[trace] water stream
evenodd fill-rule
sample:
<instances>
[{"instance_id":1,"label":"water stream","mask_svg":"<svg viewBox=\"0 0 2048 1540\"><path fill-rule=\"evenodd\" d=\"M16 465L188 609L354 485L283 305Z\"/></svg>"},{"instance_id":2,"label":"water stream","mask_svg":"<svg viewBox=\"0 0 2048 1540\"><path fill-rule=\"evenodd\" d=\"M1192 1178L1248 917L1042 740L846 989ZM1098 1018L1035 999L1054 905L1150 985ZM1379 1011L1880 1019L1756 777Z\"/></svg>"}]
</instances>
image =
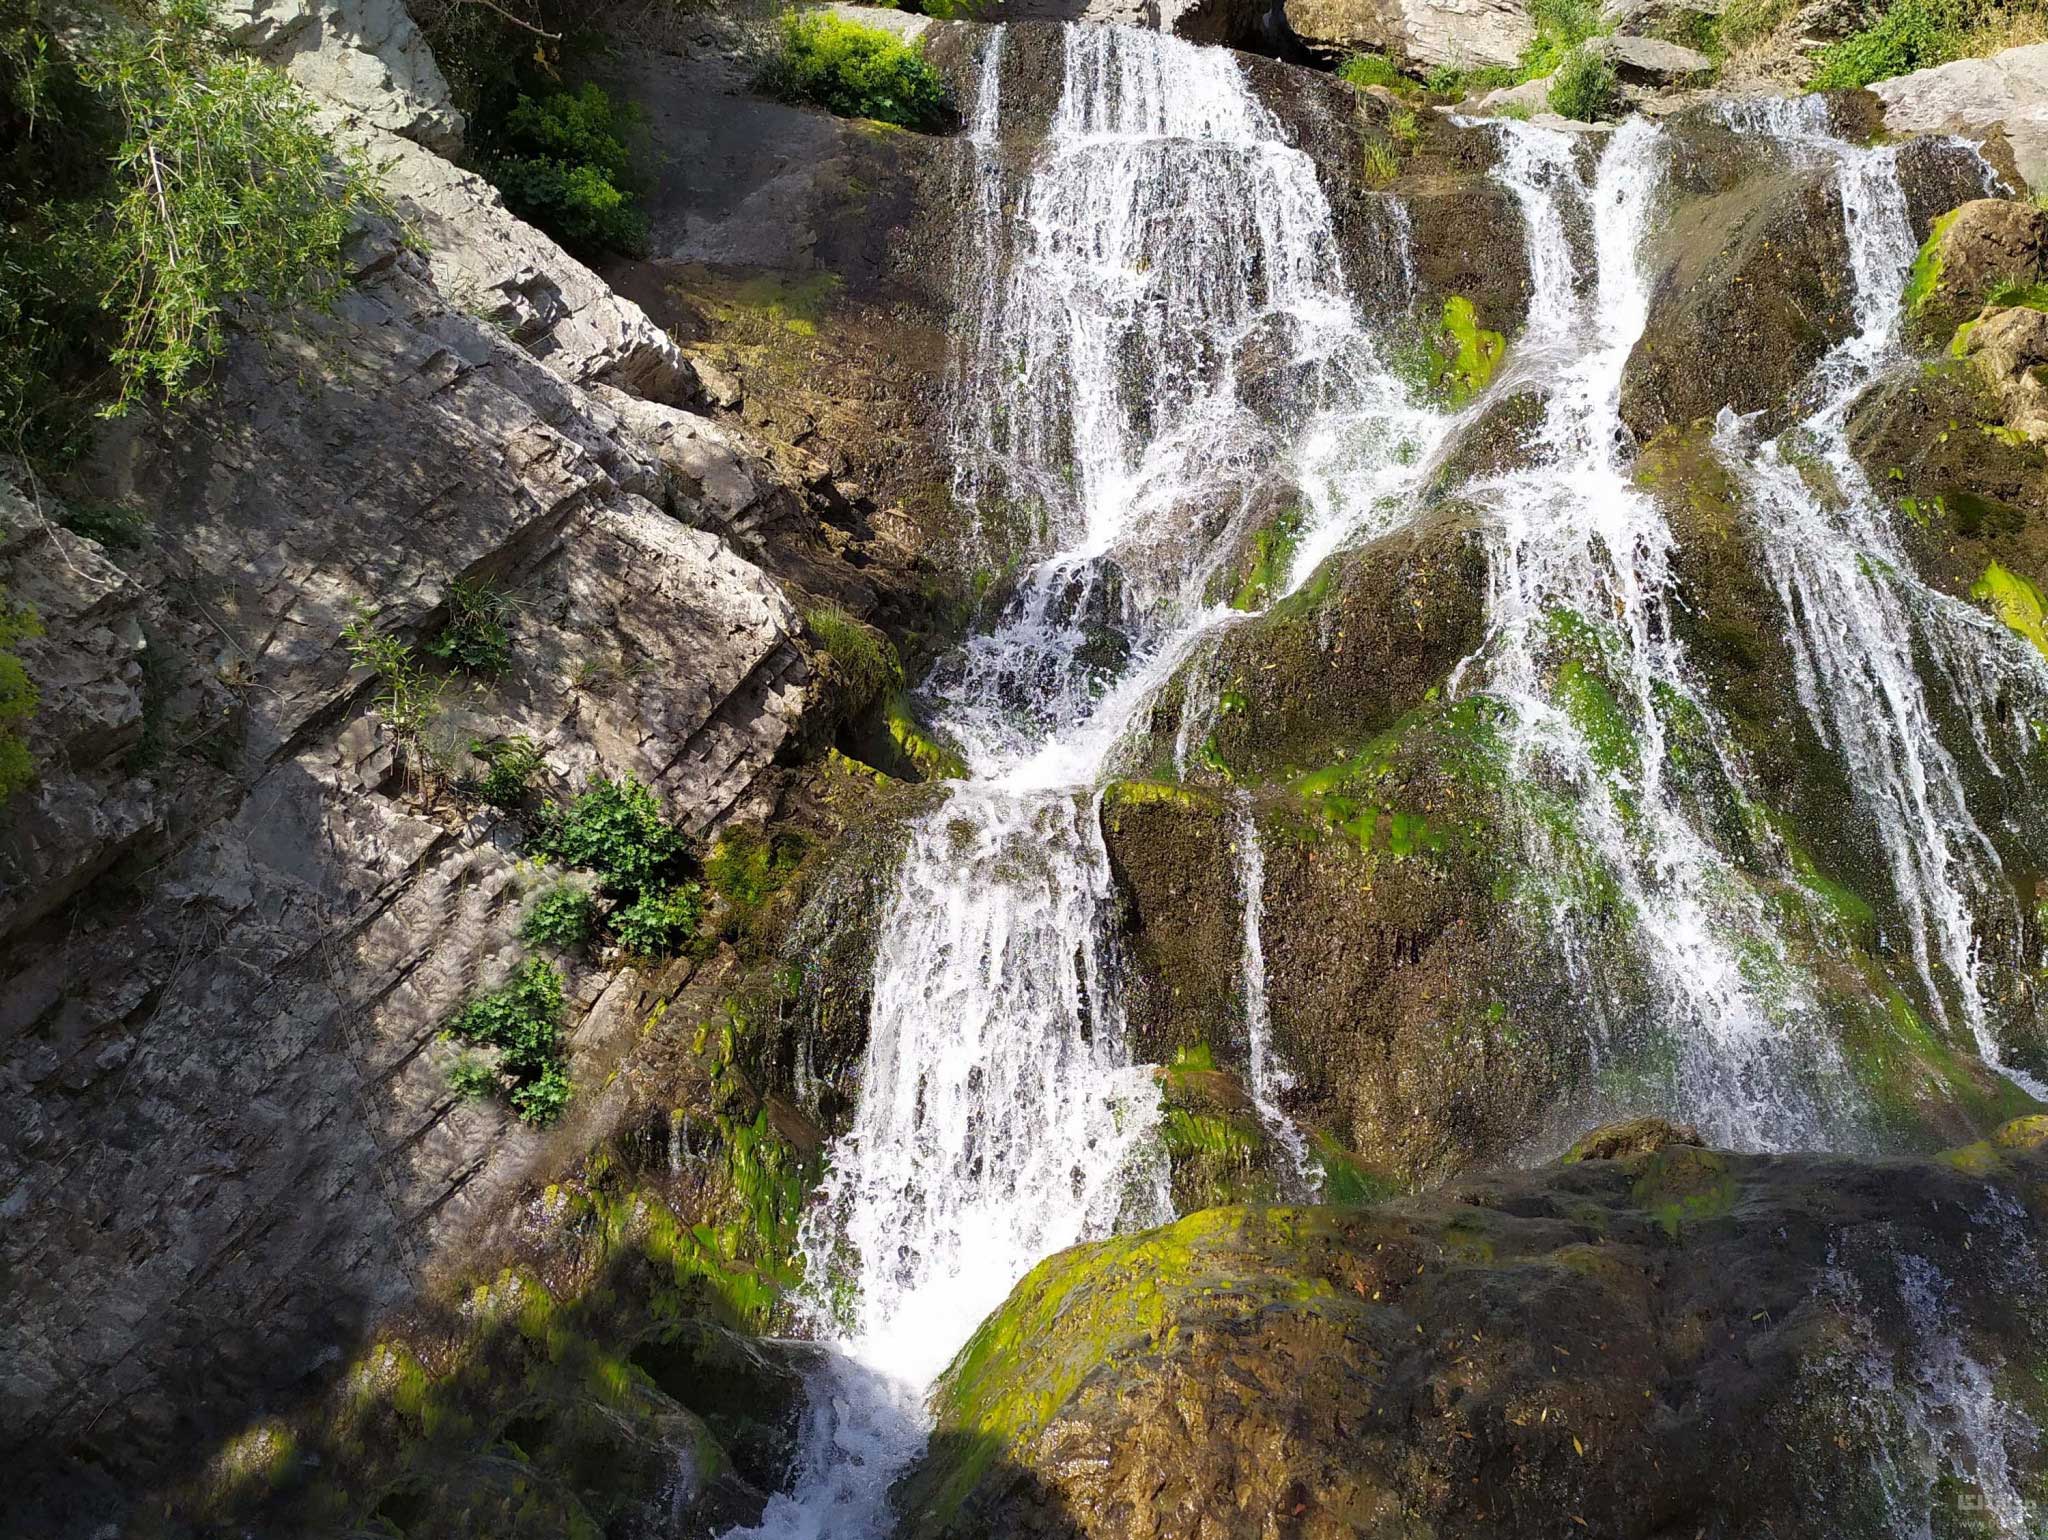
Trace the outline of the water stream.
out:
<instances>
[{"instance_id":1,"label":"water stream","mask_svg":"<svg viewBox=\"0 0 2048 1540\"><path fill-rule=\"evenodd\" d=\"M860 1102L802 1230L812 1332L833 1349L813 1386L797 1480L747 1536L845 1540L887 1530L889 1486L924 1446L926 1389L978 1323L1043 1256L1082 1239L1171 1217L1153 1072L1131 1062L1100 795L1131 725L1175 672L1186 670L1174 761L1183 773L1215 702L1207 661L1224 627L1243 621L1212 590L1279 480L1306 510L1287 588L1335 551L1412 519L1437 450L1488 398L1452 415L1412 398L1362 315L1403 313L1416 297L1407 210L1388 198L1372 268L1385 293L1354 295L1316 167L1251 90L1234 55L1146 31L1065 27L1058 102L1024 170L1003 155L1004 30L991 29L968 122L961 352L951 373L955 492L986 558L1025 557L999 618L931 674L920 700L972 772L916 821L879 934ZM1725 742L1670 625L1672 530L1634 477L1618 406L1623 369L1650 310L1642 254L1657 217L1667 151L1659 128L1636 119L1595 145L1543 127L1499 121L1495 172L1523 217L1533 293L1511 387L1542 392L1543 416L1521 466L1462 489L1483 512L1491 571L1487 635L1454 684L1503 703L1514 779L1570 802L1573 833L1619 891L1654 999L1604 1027L1599 983L1586 980L1590 1032L1619 1034L1603 1051L1656 1069L1641 1093L1731 1144L1757 1149L1839 1143L1851 1109L1845 1074L1776 920L1670 774L1672 735ZM1886 840L1922 972L1941 970L1991 1062L1970 925L1994 899L1997 855L1974 823L1916 691L1913 603L1841 436L1847 400L1892 353L1899 272L1912 250L1891 152L1840 145L1806 111L1764 131L1826 142L1853 213L1859 333L1821 367L1823 407L1801 429L1849 493L1838 505L1811 496L1781 442L1754 446L1730 423L1721 442L1770 516L1776 580L1793 615L1802 696L1889 827L1940 830L1939 841ZM1265 859L1248 802L1234 816L1251 1101L1309 1184L1309 1152L1281 1107L1290 1079L1274 1047L1265 986ZM1559 680L1595 680L1604 718ZM1531 820L1531 860L1551 833ZM1564 934L1558 965L1582 961Z\"/></svg>"}]
</instances>

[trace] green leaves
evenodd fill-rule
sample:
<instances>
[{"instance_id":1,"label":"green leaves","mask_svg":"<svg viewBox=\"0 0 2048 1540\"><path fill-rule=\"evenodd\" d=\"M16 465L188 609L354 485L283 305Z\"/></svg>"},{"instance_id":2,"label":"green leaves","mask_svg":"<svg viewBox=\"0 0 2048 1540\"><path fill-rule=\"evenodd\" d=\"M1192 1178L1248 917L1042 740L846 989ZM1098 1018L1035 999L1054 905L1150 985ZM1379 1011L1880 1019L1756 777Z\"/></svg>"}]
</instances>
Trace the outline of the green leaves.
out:
<instances>
[{"instance_id":1,"label":"green leaves","mask_svg":"<svg viewBox=\"0 0 2048 1540\"><path fill-rule=\"evenodd\" d=\"M840 116L867 118L925 131L940 131L952 121L952 105L944 80L915 46L899 42L890 33L824 14L788 12L781 18L781 48L763 71L758 83L763 90L789 101L819 106Z\"/></svg>"},{"instance_id":2,"label":"green leaves","mask_svg":"<svg viewBox=\"0 0 2048 1540\"><path fill-rule=\"evenodd\" d=\"M505 986L468 1001L451 1021L444 1035L474 1046L498 1050L498 1070L515 1081L508 1098L521 1118L541 1126L557 1119L570 1098L571 1086L560 1056L564 989L562 976L552 965L532 958ZM486 1094L497 1083L486 1065L468 1055L450 1070L450 1085L465 1095Z\"/></svg>"},{"instance_id":3,"label":"green leaves","mask_svg":"<svg viewBox=\"0 0 2048 1540\"><path fill-rule=\"evenodd\" d=\"M311 104L284 75L229 49L218 34L209 0L160 0L140 6L140 24L106 20L85 27L30 0L26 22L0 32L0 116L22 133L26 152L7 155L0 257L0 426L22 446L59 456L80 442L84 416L118 416L147 396L175 402L197 391L206 368L226 346L229 311L243 297L285 304L322 291L345 275L341 249L358 205L374 200L372 178L360 157L337 154L313 123Z\"/></svg>"},{"instance_id":4,"label":"green leaves","mask_svg":"<svg viewBox=\"0 0 2048 1540\"><path fill-rule=\"evenodd\" d=\"M573 251L586 256L608 251L636 252L644 247L648 223L634 196L631 157L624 137L636 118L632 108L620 106L596 83L587 83L579 91L559 91L537 98L521 94L495 135L501 149L490 161L488 171L512 212L541 227Z\"/></svg>"},{"instance_id":5,"label":"green leaves","mask_svg":"<svg viewBox=\"0 0 2048 1540\"><path fill-rule=\"evenodd\" d=\"M540 852L564 864L596 871L608 892L632 894L663 885L686 853L686 836L667 822L653 793L634 778L616 781L600 776L567 808L553 807L537 846Z\"/></svg>"}]
</instances>

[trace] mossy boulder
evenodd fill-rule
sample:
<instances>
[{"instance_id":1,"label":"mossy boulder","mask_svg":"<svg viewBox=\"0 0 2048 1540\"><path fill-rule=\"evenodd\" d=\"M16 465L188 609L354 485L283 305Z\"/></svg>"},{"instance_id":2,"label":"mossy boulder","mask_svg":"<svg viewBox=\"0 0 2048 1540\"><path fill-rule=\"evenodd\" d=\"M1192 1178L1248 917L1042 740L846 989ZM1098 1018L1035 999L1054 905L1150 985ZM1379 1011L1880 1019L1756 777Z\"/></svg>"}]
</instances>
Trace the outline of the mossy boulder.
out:
<instances>
[{"instance_id":1,"label":"mossy boulder","mask_svg":"<svg viewBox=\"0 0 2048 1540\"><path fill-rule=\"evenodd\" d=\"M1362 741L1420 701L1480 640L1484 618L1486 563L1483 537L1468 510L1448 505L1425 520L1387 537L1330 558L1293 593L1250 621L1222 633L1212 654L1198 658L1164 696L1152 722L1159 758L1180 733L1183 711L1208 722L1197 757L1215 773L1243 782L1324 766L1355 751Z\"/></svg>"},{"instance_id":2,"label":"mossy boulder","mask_svg":"<svg viewBox=\"0 0 2048 1540\"><path fill-rule=\"evenodd\" d=\"M1499 703L1474 697L1426 703L1338 759L1239 803L1165 785L1136 800L1121 786L1104 797L1104 831L1130 940L1129 1019L1138 1055L1159 1062L1198 1045L1232 1068L1246 1063L1243 842L1254 830L1263 856L1264 910L1260 933L1273 1047L1295 1079L1281 1099L1285 1112L1382 1179L1409 1183L1501 1155L1549 1121L1559 1101L1586 1085L1591 1037L1576 983L1542 945L1543 915L1570 912L1613 973L1616 994L1627 994L1626 918L1596 864L1563 833L1551 859L1539 864L1527 854L1523 806L1506 773Z\"/></svg>"},{"instance_id":3,"label":"mossy boulder","mask_svg":"<svg viewBox=\"0 0 2048 1540\"><path fill-rule=\"evenodd\" d=\"M1971 1415L1991 1429L2028 1429L2048 1385L2048 1277L2028 1261L2048 1239L2048 1155L2019 1135L1967 1160L1882 1161L1725 1153L1682 1144L1491 1178L1369 1209L1225 1209L1055 1255L1032 1272L970 1341L937 1387L931 1451L898 1487L901 1540L947 1537L1382 1536L1547 1540L1596 1535L1760 1535L1816 1540L1918 1527L1951 1536L1956 1511L2029 1512L2048 1479L2048 1450L2029 1434L2002 1437L1992 1460L1955 1427L1957 1365L1974 1387Z\"/></svg>"},{"instance_id":4,"label":"mossy boulder","mask_svg":"<svg viewBox=\"0 0 2048 1540\"><path fill-rule=\"evenodd\" d=\"M2003 199L1974 199L1938 216L1910 271L1904 295L1909 336L1927 348L1945 348L1959 326L1975 317L1998 292L2036 290L2048 274L2048 213L2026 203Z\"/></svg>"},{"instance_id":5,"label":"mossy boulder","mask_svg":"<svg viewBox=\"0 0 2048 1540\"><path fill-rule=\"evenodd\" d=\"M1894 372L1872 386L1855 404L1849 419L1850 446L1872 487L1893 508L1893 523L1919 576L1936 589L1964 598L1991 561L2020 572L2048 574L2048 454L2008 427L2002 403L1972 367L1958 360Z\"/></svg>"}]
</instances>

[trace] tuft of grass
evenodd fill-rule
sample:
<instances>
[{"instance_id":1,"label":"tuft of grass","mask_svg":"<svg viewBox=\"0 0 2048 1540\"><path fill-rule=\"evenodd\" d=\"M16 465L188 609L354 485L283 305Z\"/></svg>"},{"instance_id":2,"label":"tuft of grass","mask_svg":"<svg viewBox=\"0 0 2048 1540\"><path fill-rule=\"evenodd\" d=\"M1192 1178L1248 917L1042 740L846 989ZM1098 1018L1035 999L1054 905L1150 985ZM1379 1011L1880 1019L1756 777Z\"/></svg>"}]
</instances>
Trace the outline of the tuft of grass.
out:
<instances>
[{"instance_id":1,"label":"tuft of grass","mask_svg":"<svg viewBox=\"0 0 2048 1540\"><path fill-rule=\"evenodd\" d=\"M469 752L486 762L489 770L476 787L476 794L488 804L505 809L517 808L523 803L544 760L538 748L525 736L514 736L493 742L471 740Z\"/></svg>"},{"instance_id":2,"label":"tuft of grass","mask_svg":"<svg viewBox=\"0 0 2048 1540\"><path fill-rule=\"evenodd\" d=\"M1386 55L1375 53L1353 53L1345 59L1336 72L1340 78L1359 88L1380 87L1403 93L1413 92L1416 87Z\"/></svg>"},{"instance_id":3,"label":"tuft of grass","mask_svg":"<svg viewBox=\"0 0 2048 1540\"><path fill-rule=\"evenodd\" d=\"M1530 0L1529 15L1536 31L1520 60L1520 79L1524 81L1555 73L1589 40L1609 30L1598 0Z\"/></svg>"},{"instance_id":4,"label":"tuft of grass","mask_svg":"<svg viewBox=\"0 0 2048 1540\"><path fill-rule=\"evenodd\" d=\"M489 676L502 673L510 662L510 637L505 621L511 609L504 596L485 583L458 580L450 584L445 601L449 618L439 633L426 646L426 650L472 674Z\"/></svg>"},{"instance_id":5,"label":"tuft of grass","mask_svg":"<svg viewBox=\"0 0 2048 1540\"><path fill-rule=\"evenodd\" d=\"M1390 139L1374 137L1365 143L1363 151L1363 174L1368 186L1381 187L1394 179L1399 173L1398 151Z\"/></svg>"},{"instance_id":6,"label":"tuft of grass","mask_svg":"<svg viewBox=\"0 0 2048 1540\"><path fill-rule=\"evenodd\" d=\"M1582 45L1575 48L1557 65L1547 97L1551 109L1564 117L1584 122L1596 122L1615 115L1621 104L1619 81L1612 62Z\"/></svg>"},{"instance_id":7,"label":"tuft of grass","mask_svg":"<svg viewBox=\"0 0 2048 1540\"><path fill-rule=\"evenodd\" d=\"M140 510L109 502L86 501L66 505L55 520L63 528L90 539L111 550L120 549L131 550L141 548L150 528L148 516Z\"/></svg>"},{"instance_id":8,"label":"tuft of grass","mask_svg":"<svg viewBox=\"0 0 2048 1540\"><path fill-rule=\"evenodd\" d=\"M874 701L884 690L901 683L901 667L893 646L836 604L824 603L804 611L804 626L815 644L829 656L831 669L846 686L848 710L857 711Z\"/></svg>"}]
</instances>

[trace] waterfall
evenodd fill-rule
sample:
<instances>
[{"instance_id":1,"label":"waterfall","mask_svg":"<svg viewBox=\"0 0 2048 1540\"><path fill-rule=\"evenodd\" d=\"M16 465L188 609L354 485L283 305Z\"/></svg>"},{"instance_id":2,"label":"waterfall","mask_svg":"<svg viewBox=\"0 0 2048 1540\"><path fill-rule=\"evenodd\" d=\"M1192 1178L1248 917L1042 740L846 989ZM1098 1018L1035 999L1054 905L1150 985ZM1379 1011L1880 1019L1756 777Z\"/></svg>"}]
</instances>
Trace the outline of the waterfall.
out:
<instances>
[{"instance_id":1,"label":"waterfall","mask_svg":"<svg viewBox=\"0 0 2048 1540\"><path fill-rule=\"evenodd\" d=\"M1211 591L1283 478L1302 512L1289 592L1332 553L1412 520L1438 446L1493 404L1487 395L1451 415L1414 400L1361 320L1316 168L1250 89L1234 56L1156 33L1073 25L1062 30L1059 99L1025 169L1001 152L1004 31L990 30L965 135L960 351L949 374L956 496L985 560L1023 565L999 615L923 681L919 701L971 772L917 819L879 928L860 1101L802 1229L811 1329L833 1347L812 1385L798 1476L751 1535L787 1540L876 1535L888 1527L888 1486L924 1446L926 1389L974 1327L1047 1252L1170 1213L1152 1069L1131 1062L1100 796L1123 740L1170 678L1183 683L1172 755L1182 774L1216 709L1215 642L1240 616ZM1490 547L1487 631L1451 690L1489 692L1507 708L1512 799L1569 807L1566 821L1527 818L1530 867L1589 858L1618 893L1652 997L1620 1011L1587 972L1585 937L1560 935L1556 956L1583 982L1595 1046L1720 1142L1759 1148L1840 1142L1847 1082L1805 978L1777 941L1778 922L1669 772L1674 733L1690 731L1732 787L1746 784L1670 625L1672 530L1632 478L1618 406L1623 369L1650 310L1640 254L1657 213L1666 152L1657 127L1634 119L1604 142L1501 120L1494 174L1521 210L1534 295L1509 377L1546 398L1528 462L1467 485ZM1739 423L1723 429L1769 519L1807 709L1856 768L1861 796L1942 829L1940 848L1891 852L1930 969L1975 981L1969 928L1997 859L1963 802L1910 668L1915 640L1963 678L1969 609L1912 589L1840 434L1847 399L1889 355L1905 225L1891 152L1840 147L1810 104L1755 113L1800 156L1837 155L1852 225L1859 330L1815 376L1826 406L1804 427L1851 493L1839 507L1809 495L1783 442L1744 450ZM1249 1096L1308 1181L1307 1147L1280 1105L1289 1084L1266 1003L1264 853L1247 796L1234 807ZM1385 197L1370 225L1389 243L1371 313L1405 315L1417 300L1406 207ZM1856 582L1836 569L1846 534ZM1987 757L1994 724L1971 717Z\"/></svg>"},{"instance_id":2,"label":"waterfall","mask_svg":"<svg viewBox=\"0 0 2048 1540\"><path fill-rule=\"evenodd\" d=\"M1808 106L1797 121L1804 150L1832 160L1843 209L1854 291L1855 332L1821 359L1806 390L1816 409L1787 433L1758 446L1748 443L1743 423L1724 412L1716 447L1744 483L1755 508L1769 572L1786 615L1800 701L1824 742L1840 756L1864 815L1873 822L1907 931L1910 954L1933 1015L1946 1023L1952 998L1984 1061L2037 1098L2048 1098L2048 1085L2005 1064L1991 1021L1978 930L1992 923L2017 931L2017 901L1992 843L1971 813L1958 760L1941 741L1916 655L1916 645L1966 713L1987 774L2002 775L1989 743L1984 692L1975 676L1986 660L2010 654L2015 668L2039 673L2037 662L2010 648L1975 611L1917 582L1879 497L1850 451L1846 423L1853 402L1880 373L1898 361L1904 279L1916 253L1895 147L1857 147L1817 132ZM1791 129L1766 117L1760 127Z\"/></svg>"},{"instance_id":3,"label":"waterfall","mask_svg":"<svg viewBox=\"0 0 2048 1540\"><path fill-rule=\"evenodd\" d=\"M1694 821L1666 774L1668 735L1676 717L1712 720L1670 627L1668 565L1674 538L1654 500L1635 487L1619 452L1621 374L1649 310L1640 257L1662 173L1660 131L1637 118L1612 135L1589 175L1573 135L1511 122L1498 125L1504 151L1494 171L1523 208L1531 271L1537 285L1526 344L1550 396L1532 464L1465 489L1492 512L1489 638L1457 676L1510 702L1516 781L1566 786L1576 809L1576 835L1589 843L1631 910L1654 995L1652 1017L1673 1066L1655 1094L1722 1142L1763 1149L1818 1142L1840 1098L1841 1070L1762 902ZM1591 217L1592 271L1587 284L1568 234L1575 208ZM1559 859L1535 820L1536 863ZM1630 1042L1633 1058L1653 1058L1659 1043Z\"/></svg>"},{"instance_id":4,"label":"waterfall","mask_svg":"<svg viewBox=\"0 0 2048 1540\"><path fill-rule=\"evenodd\" d=\"M1171 1217L1152 1069L1129 1063L1099 800L1113 752L1149 697L1221 627L1244 617L1202 597L1275 467L1301 463L1323 479L1330 542L1359 503L1337 481L1387 464L1412 486L1418 473L1397 445L1436 428L1433 415L1410 406L1359 323L1316 168L1251 92L1233 55L1155 33L1078 25L1064 30L1061 98L1029 171L1014 188L996 148L1004 32L995 28L980 65L966 148L973 185L962 202L976 226L960 271L967 345L952 374L958 500L974 513L981 548L1034 558L992 630L971 638L922 688L937 731L960 745L972 776L916 822L877 938L871 1018L858 1107L801 1230L812 1328L836 1349L812 1383L797 1480L748 1534L782 1540L872 1536L888 1527L887 1488L924 1444L923 1392L976 1325L1042 1256L1083 1239ZM1247 868L1245 958L1257 1049L1247 1073L1262 1115L1305 1164L1306 1150L1276 1104L1284 1078L1269 1045L1257 929L1264 875Z\"/></svg>"}]
</instances>

